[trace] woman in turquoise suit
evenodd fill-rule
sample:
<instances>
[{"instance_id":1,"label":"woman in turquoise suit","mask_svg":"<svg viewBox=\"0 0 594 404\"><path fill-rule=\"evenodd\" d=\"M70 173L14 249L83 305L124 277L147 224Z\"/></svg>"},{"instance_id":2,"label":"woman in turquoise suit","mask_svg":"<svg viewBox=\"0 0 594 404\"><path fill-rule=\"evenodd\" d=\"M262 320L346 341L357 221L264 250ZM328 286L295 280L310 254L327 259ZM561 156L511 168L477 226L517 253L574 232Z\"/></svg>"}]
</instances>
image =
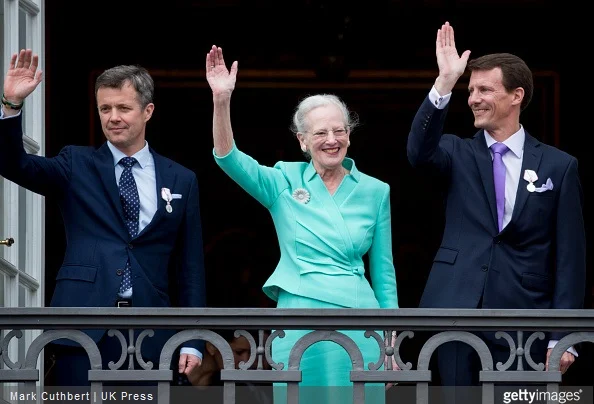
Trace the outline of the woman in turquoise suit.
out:
<instances>
[{"instance_id":1,"label":"woman in turquoise suit","mask_svg":"<svg viewBox=\"0 0 594 404\"><path fill-rule=\"evenodd\" d=\"M360 172L352 159L346 157L354 122L344 103L337 96L324 94L307 97L298 105L293 120L294 131L302 151L309 157L310 162L278 162L272 167L263 166L237 148L233 138L230 115L230 103L238 69L237 61L227 70L221 48L213 46L206 57L206 76L213 93L214 114L213 121L214 155L217 164L237 183L271 212L278 237L281 255L278 265L262 288L267 296L276 301L279 308L398 308L395 272L392 255L390 201L390 188L387 184ZM346 351L334 342L318 342L305 352L301 362L302 386L352 386L349 373L353 366ZM274 339L272 351L274 362L283 362L287 368L289 353L295 342L308 331L291 331L285 337ZM357 344L363 354L365 364L377 362L380 352L376 339L364 337L364 331L345 331ZM324 398L322 389L312 389L318 402L330 402L346 389L324 389L329 396ZM371 284L366 280L363 258L368 253ZM381 400L385 392L381 385Z\"/></svg>"}]
</instances>

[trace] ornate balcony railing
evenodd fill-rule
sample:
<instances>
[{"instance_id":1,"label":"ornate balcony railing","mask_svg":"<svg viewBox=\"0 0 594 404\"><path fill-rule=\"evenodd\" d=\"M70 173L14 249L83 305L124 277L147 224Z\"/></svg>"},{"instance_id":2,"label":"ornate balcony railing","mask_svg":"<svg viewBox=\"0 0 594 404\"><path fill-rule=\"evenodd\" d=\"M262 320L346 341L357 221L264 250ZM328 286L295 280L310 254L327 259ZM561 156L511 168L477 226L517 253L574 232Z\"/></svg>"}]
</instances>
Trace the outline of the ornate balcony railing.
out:
<instances>
[{"instance_id":1,"label":"ornate balcony railing","mask_svg":"<svg viewBox=\"0 0 594 404\"><path fill-rule=\"evenodd\" d=\"M546 386L546 392L558 392L563 378L559 369L561 356L570 347L583 342L594 342L594 310L509 310L461 309L263 309L95 308L0 308L0 328L3 332L0 345L3 367L0 371L0 383L20 383L21 387L32 391L39 388L40 372L37 366L41 352L49 342L64 338L78 342L87 352L91 365L88 375L91 382L90 393L100 397L106 383L112 381L155 382L158 403L169 404L174 373L169 367L175 351L186 341L200 339L211 343L220 351L223 361L223 403L235 403L236 383L248 381L258 383L286 383L287 403L299 403L300 361L306 349L318 341L332 341L344 348L353 363L350 375L354 403L364 403L366 383L401 383L414 385L417 403L429 403L429 384L434 376L428 365L438 346L451 341L461 341L471 346L477 353L481 363L480 379L483 403L494 403L494 385L509 383L537 383ZM102 368L101 354L95 342L80 330L97 328L113 330L109 333L123 345L121 359L108 369ZM158 364L146 363L139 353L144 339L151 337L155 329L180 329L162 348ZM544 370L544 364L533 362L529 349L536 339L542 339L547 331L561 331L569 333L557 343L550 356L548 372ZM283 337L285 329L313 330L294 344L287 364L275 363L271 353L272 340ZM231 329L246 337L251 347L250 359L236 369L232 350L228 342L212 330ZM376 363L364 363L361 352L352 339L338 330L359 330L378 342L378 357ZM485 342L476 335L476 331L497 332L497 336L508 342L510 352L508 362L496 364ZM415 332L430 332L430 336L422 345L415 365L402 360L400 352L407 339L415 338ZM11 358L10 342L22 338L23 330L44 330L28 344L23 357ZM386 358L394 357L402 371L380 368ZM136 358L141 369L120 368L127 356ZM383 338L393 330L398 331L394 349ZM143 330L135 339L131 331L125 336L121 330ZM259 330L257 340L245 330ZM523 369L522 356L531 369ZM383 336L375 330L386 330Z\"/></svg>"}]
</instances>

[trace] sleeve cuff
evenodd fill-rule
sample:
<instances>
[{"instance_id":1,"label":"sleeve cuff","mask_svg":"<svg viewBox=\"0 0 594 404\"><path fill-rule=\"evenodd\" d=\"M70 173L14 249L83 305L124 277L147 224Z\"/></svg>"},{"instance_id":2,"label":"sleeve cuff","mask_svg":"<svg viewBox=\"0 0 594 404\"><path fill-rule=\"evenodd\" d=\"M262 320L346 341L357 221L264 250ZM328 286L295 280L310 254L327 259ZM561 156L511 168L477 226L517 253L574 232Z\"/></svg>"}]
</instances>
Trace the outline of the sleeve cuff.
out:
<instances>
[{"instance_id":1,"label":"sleeve cuff","mask_svg":"<svg viewBox=\"0 0 594 404\"><path fill-rule=\"evenodd\" d=\"M4 115L3 109L4 108L0 107L0 119L10 119L16 117L17 117L23 112L19 111L17 114L6 117Z\"/></svg>"},{"instance_id":2,"label":"sleeve cuff","mask_svg":"<svg viewBox=\"0 0 594 404\"><path fill-rule=\"evenodd\" d=\"M233 141L233 144L231 149L227 154L223 156L219 156L215 153L215 149L213 147L213 152L212 150L213 155L216 160L222 160L228 157L233 154L237 150L236 148L235 141Z\"/></svg>"},{"instance_id":3,"label":"sleeve cuff","mask_svg":"<svg viewBox=\"0 0 594 404\"><path fill-rule=\"evenodd\" d=\"M184 347L180 349L180 354L190 354L198 357L201 359L203 358L203 354L201 352L194 348L187 347Z\"/></svg>"},{"instance_id":4,"label":"sleeve cuff","mask_svg":"<svg viewBox=\"0 0 594 404\"><path fill-rule=\"evenodd\" d=\"M430 101L432 105L439 109L444 109L448 104L452 93L449 93L443 96L440 95L436 89L435 86L433 86L428 96Z\"/></svg>"},{"instance_id":5,"label":"sleeve cuff","mask_svg":"<svg viewBox=\"0 0 594 404\"><path fill-rule=\"evenodd\" d=\"M578 357L579 356L577 352L574 348L573 346L569 347L566 351L572 354L576 357ZM551 349L555 347L555 346L558 342L558 340L550 340L548 344L548 349Z\"/></svg>"}]
</instances>

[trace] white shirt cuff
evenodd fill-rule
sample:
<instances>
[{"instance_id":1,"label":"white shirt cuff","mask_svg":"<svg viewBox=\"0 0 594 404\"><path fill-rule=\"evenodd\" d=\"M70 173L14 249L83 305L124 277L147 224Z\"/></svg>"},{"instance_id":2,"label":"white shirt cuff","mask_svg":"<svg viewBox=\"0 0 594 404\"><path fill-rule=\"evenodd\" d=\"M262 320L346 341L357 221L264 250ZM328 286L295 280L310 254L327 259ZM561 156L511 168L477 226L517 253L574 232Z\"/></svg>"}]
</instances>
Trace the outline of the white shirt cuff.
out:
<instances>
[{"instance_id":1,"label":"white shirt cuff","mask_svg":"<svg viewBox=\"0 0 594 404\"><path fill-rule=\"evenodd\" d=\"M439 109L443 109L448 105L450 98L452 94L451 92L443 96L440 95L436 89L434 85L429 94L429 99L432 104L437 108Z\"/></svg>"},{"instance_id":2,"label":"white shirt cuff","mask_svg":"<svg viewBox=\"0 0 594 404\"><path fill-rule=\"evenodd\" d=\"M573 346L569 347L566 351L572 354L576 357L578 357L578 353L577 352L574 348ZM555 347L555 346L558 342L558 340L550 340L548 345L548 349L551 349Z\"/></svg>"},{"instance_id":3,"label":"white shirt cuff","mask_svg":"<svg viewBox=\"0 0 594 404\"><path fill-rule=\"evenodd\" d=\"M181 347L180 354L190 354L198 357L202 360L203 356L201 352L194 348L186 347L182 348Z\"/></svg>"},{"instance_id":4,"label":"white shirt cuff","mask_svg":"<svg viewBox=\"0 0 594 404\"><path fill-rule=\"evenodd\" d=\"M21 111L20 110L17 114L6 117L4 115L3 109L4 108L0 107L0 119L8 119L16 117L20 115L21 113Z\"/></svg>"}]
</instances>

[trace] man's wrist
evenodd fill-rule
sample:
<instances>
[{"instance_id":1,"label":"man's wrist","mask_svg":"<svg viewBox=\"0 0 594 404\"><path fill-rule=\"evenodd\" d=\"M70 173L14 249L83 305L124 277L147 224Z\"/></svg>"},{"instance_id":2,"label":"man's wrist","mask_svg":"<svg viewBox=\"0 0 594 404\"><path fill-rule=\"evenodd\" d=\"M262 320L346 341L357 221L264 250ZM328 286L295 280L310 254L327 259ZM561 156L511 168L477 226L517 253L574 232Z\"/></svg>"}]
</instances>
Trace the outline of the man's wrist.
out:
<instances>
[{"instance_id":1,"label":"man's wrist","mask_svg":"<svg viewBox=\"0 0 594 404\"><path fill-rule=\"evenodd\" d=\"M439 75L435 81L434 86L437 91L440 95L440 96L444 96L452 92L453 89L458 79L458 78L453 79L440 76Z\"/></svg>"},{"instance_id":2,"label":"man's wrist","mask_svg":"<svg viewBox=\"0 0 594 404\"><path fill-rule=\"evenodd\" d=\"M2 116L5 117L10 117L18 115L21 111L12 109L0 104L0 108L2 111Z\"/></svg>"},{"instance_id":3,"label":"man's wrist","mask_svg":"<svg viewBox=\"0 0 594 404\"><path fill-rule=\"evenodd\" d=\"M2 94L2 96L0 99L1 104L5 107L5 111L7 109L11 109L15 111L17 111L21 110L24 104L24 100L19 101L15 100L11 100L4 95L6 94Z\"/></svg>"}]
</instances>

